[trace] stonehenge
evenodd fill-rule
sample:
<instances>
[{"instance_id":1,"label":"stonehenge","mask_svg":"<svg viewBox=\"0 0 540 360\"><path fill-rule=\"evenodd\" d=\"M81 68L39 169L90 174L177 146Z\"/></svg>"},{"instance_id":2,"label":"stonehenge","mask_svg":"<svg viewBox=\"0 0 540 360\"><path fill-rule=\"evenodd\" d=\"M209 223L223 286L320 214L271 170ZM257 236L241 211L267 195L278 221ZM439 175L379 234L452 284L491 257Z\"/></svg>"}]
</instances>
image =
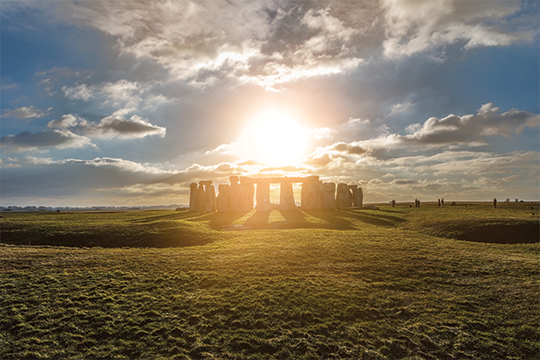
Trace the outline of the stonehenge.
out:
<instances>
[{"instance_id":1,"label":"stonehenge","mask_svg":"<svg viewBox=\"0 0 540 360\"><path fill-rule=\"evenodd\" d=\"M190 191L189 210L196 212L248 212L253 209L255 196L257 211L269 211L273 208L270 199L270 183L280 183L280 196L279 209L284 211L297 209L293 189L293 183L301 183L301 208L305 210L324 210L358 208L363 208L363 189L357 185L350 185L342 183L321 182L318 175L303 177L280 177L256 178L229 176L230 184L219 184L217 197L211 180L206 180L190 184Z\"/></svg>"}]
</instances>

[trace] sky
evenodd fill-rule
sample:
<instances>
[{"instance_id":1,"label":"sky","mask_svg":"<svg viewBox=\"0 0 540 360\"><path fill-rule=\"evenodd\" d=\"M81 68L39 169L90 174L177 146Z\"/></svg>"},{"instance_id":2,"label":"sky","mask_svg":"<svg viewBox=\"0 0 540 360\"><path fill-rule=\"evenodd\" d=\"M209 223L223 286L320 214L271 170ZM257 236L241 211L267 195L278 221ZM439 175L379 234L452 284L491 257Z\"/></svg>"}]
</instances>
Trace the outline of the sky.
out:
<instances>
[{"instance_id":1,"label":"sky","mask_svg":"<svg viewBox=\"0 0 540 360\"><path fill-rule=\"evenodd\" d=\"M122 206L188 204L190 183L213 179L215 185L228 183L230 175L261 177L319 175L323 181L357 184L364 189L364 202L421 201L482 201L511 199L540 200L540 52L539 31L540 7L538 1L391 0L311 1L287 0L148 0L0 1L0 154L0 205L87 206Z\"/></svg>"}]
</instances>

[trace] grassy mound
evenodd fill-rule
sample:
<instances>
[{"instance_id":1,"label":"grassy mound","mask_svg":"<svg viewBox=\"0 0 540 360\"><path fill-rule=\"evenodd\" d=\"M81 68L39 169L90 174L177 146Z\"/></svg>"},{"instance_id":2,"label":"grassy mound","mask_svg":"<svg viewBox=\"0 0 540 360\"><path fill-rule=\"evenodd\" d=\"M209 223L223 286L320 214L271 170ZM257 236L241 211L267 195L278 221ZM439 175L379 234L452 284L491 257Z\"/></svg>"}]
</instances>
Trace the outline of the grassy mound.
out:
<instances>
[{"instance_id":1,"label":"grassy mound","mask_svg":"<svg viewBox=\"0 0 540 360\"><path fill-rule=\"evenodd\" d=\"M133 213L122 212L68 213L54 214L48 213L10 214L2 219L1 239L3 243L10 244L41 245L87 247L176 247L202 245L221 239L224 235L210 229L202 223L182 221L180 220L187 212L150 211Z\"/></svg>"},{"instance_id":2,"label":"grassy mound","mask_svg":"<svg viewBox=\"0 0 540 360\"><path fill-rule=\"evenodd\" d=\"M463 219L461 220L441 220L434 222L426 223L421 231L428 234L436 236L476 242L506 244L531 243L540 242L540 227L537 221L531 221L516 219Z\"/></svg>"}]
</instances>

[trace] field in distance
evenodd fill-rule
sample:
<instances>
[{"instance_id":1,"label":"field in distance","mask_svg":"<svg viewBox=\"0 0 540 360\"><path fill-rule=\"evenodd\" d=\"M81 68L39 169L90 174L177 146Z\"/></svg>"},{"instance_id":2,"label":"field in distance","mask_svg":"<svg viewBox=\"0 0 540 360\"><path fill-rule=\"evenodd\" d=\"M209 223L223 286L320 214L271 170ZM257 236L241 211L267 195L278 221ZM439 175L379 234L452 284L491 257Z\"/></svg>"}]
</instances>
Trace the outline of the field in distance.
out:
<instances>
[{"instance_id":1,"label":"field in distance","mask_svg":"<svg viewBox=\"0 0 540 360\"><path fill-rule=\"evenodd\" d=\"M540 351L540 259L538 203L501 203L495 210L490 203L459 204L439 209L436 204L422 204L422 208L380 206L380 210L251 212L247 213L192 213L185 211L101 212L83 213L2 213L0 262L0 358L360 358L379 359L420 358L538 358Z\"/></svg>"}]
</instances>

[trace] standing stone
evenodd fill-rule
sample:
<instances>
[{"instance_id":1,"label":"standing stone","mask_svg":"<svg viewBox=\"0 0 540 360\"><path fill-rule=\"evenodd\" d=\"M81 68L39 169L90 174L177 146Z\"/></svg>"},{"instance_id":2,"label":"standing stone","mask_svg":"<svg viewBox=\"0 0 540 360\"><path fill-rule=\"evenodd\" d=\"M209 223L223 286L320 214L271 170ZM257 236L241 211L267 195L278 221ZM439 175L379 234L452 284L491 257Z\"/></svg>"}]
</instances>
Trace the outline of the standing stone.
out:
<instances>
[{"instance_id":1,"label":"standing stone","mask_svg":"<svg viewBox=\"0 0 540 360\"><path fill-rule=\"evenodd\" d=\"M302 183L301 198L301 205L302 209L307 210L320 210L322 206L322 182L318 180L318 176L317 175L316 180L308 178L305 182Z\"/></svg>"},{"instance_id":2,"label":"standing stone","mask_svg":"<svg viewBox=\"0 0 540 360\"><path fill-rule=\"evenodd\" d=\"M231 201L232 211L237 211L237 208L239 208L239 195L238 197L239 190L239 186L238 182L239 180L238 176L230 176L230 195Z\"/></svg>"},{"instance_id":3,"label":"standing stone","mask_svg":"<svg viewBox=\"0 0 540 360\"><path fill-rule=\"evenodd\" d=\"M254 185L250 179L246 178L241 178L241 183L233 185L233 196L235 196L235 212L250 212L253 208ZM231 181L233 180L231 176Z\"/></svg>"},{"instance_id":4,"label":"standing stone","mask_svg":"<svg viewBox=\"0 0 540 360\"><path fill-rule=\"evenodd\" d=\"M279 209L282 210L292 210L296 209L293 190L292 183L291 181L282 181L280 184L280 200Z\"/></svg>"},{"instance_id":5,"label":"standing stone","mask_svg":"<svg viewBox=\"0 0 540 360\"><path fill-rule=\"evenodd\" d=\"M349 207L350 201L350 197L349 188L347 184L343 183L339 183L337 186L337 201L336 199L338 209L346 209Z\"/></svg>"},{"instance_id":6,"label":"standing stone","mask_svg":"<svg viewBox=\"0 0 540 360\"><path fill-rule=\"evenodd\" d=\"M322 186L322 203L321 208L325 210L335 209L336 207L336 197L335 190L336 192L336 187L335 183L323 183Z\"/></svg>"},{"instance_id":7,"label":"standing stone","mask_svg":"<svg viewBox=\"0 0 540 360\"><path fill-rule=\"evenodd\" d=\"M194 211L200 212L205 210L205 200L206 196L205 191L203 186L199 185L197 188L197 193L196 198L195 209Z\"/></svg>"},{"instance_id":8,"label":"standing stone","mask_svg":"<svg viewBox=\"0 0 540 360\"><path fill-rule=\"evenodd\" d=\"M349 189L351 197L350 199L351 205L349 205L355 208L358 208L357 202L358 186L356 185L349 185Z\"/></svg>"},{"instance_id":9,"label":"standing stone","mask_svg":"<svg viewBox=\"0 0 540 360\"><path fill-rule=\"evenodd\" d=\"M356 195L356 207L358 208L362 208L363 206L363 191L361 187L358 187ZM395 201L394 199L393 204L395 207Z\"/></svg>"},{"instance_id":10,"label":"standing stone","mask_svg":"<svg viewBox=\"0 0 540 360\"><path fill-rule=\"evenodd\" d=\"M231 187L227 184L221 184L218 186L217 207L218 212L227 212L234 211L234 206L232 202L231 193Z\"/></svg>"},{"instance_id":11,"label":"standing stone","mask_svg":"<svg viewBox=\"0 0 540 360\"><path fill-rule=\"evenodd\" d=\"M190 186L190 191L189 210L192 211L196 211L197 195L198 195L197 188L197 184L195 183L191 183Z\"/></svg>"},{"instance_id":12,"label":"standing stone","mask_svg":"<svg viewBox=\"0 0 540 360\"><path fill-rule=\"evenodd\" d=\"M253 208L253 184L245 184L241 183L236 185L236 194L237 198L235 204L235 212L250 212Z\"/></svg>"},{"instance_id":13,"label":"standing stone","mask_svg":"<svg viewBox=\"0 0 540 360\"><path fill-rule=\"evenodd\" d=\"M256 197L256 201L257 205L256 204L257 211L271 211L270 192L270 183L266 181L261 181L257 183Z\"/></svg>"},{"instance_id":14,"label":"standing stone","mask_svg":"<svg viewBox=\"0 0 540 360\"><path fill-rule=\"evenodd\" d=\"M212 212L216 210L216 201L215 190L214 185L210 184L209 185L205 185L205 211L208 212Z\"/></svg>"}]
</instances>

